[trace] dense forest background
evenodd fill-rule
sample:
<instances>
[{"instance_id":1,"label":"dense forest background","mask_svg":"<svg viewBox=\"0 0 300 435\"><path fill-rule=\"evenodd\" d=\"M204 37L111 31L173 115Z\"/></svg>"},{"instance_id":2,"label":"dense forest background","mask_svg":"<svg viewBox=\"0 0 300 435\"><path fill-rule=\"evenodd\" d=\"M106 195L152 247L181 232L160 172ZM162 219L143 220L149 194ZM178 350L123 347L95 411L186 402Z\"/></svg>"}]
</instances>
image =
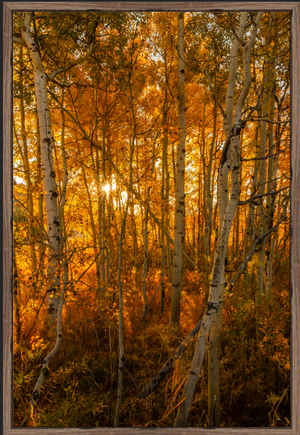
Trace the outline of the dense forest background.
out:
<instances>
[{"instance_id":1,"label":"dense forest background","mask_svg":"<svg viewBox=\"0 0 300 435\"><path fill-rule=\"evenodd\" d=\"M13 297L14 305L14 426L121 426L126 427L207 426L290 426L290 202L290 13L202 13L198 12L114 13L14 12L14 123L13 185L14 255Z\"/></svg>"}]
</instances>

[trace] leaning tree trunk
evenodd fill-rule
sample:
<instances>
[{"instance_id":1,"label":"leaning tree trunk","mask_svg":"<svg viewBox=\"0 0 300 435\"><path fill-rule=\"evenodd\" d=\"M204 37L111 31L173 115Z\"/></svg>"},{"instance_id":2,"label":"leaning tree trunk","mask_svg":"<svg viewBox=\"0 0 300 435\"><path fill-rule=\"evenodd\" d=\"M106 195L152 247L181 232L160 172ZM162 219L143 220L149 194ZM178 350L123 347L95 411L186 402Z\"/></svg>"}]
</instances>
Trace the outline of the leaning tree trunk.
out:
<instances>
[{"instance_id":1,"label":"leaning tree trunk","mask_svg":"<svg viewBox=\"0 0 300 435\"><path fill-rule=\"evenodd\" d=\"M176 174L176 187L175 210L174 243L173 259L172 282L171 320L170 320L171 326L178 326L180 319L181 280L182 274L182 258L184 223L184 182L185 160L185 72L184 49L184 13L179 11L178 16L178 128L179 132L177 153Z\"/></svg>"},{"instance_id":2,"label":"leaning tree trunk","mask_svg":"<svg viewBox=\"0 0 300 435\"><path fill-rule=\"evenodd\" d=\"M220 291L219 300L220 304L219 309L213 320L210 335L208 350L208 413L209 425L218 427L220 423L220 387L219 358L220 336L220 331L222 324L222 316L224 297L224 293L225 273L223 264L220 277ZM229 139L232 127L234 93L236 82L238 52L246 30L247 18L248 14L245 12L241 14L240 29L239 27L238 36L235 40L230 51L230 59L229 80L226 95L226 102L223 127L228 147L230 147ZM219 214L219 230L222 225L228 204L228 176L229 166L226 158L221 160L219 169L218 192Z\"/></svg>"},{"instance_id":3,"label":"leaning tree trunk","mask_svg":"<svg viewBox=\"0 0 300 435\"><path fill-rule=\"evenodd\" d=\"M187 379L183 390L182 397L183 401L179 407L174 426L186 426L189 412L191 406L196 385L205 355L207 341L214 318L220 307L220 298L221 274L224 269L228 240L239 198L239 173L240 151L240 134L243 124L241 119L242 109L250 88L252 80L250 67L251 57L251 49L255 40L258 26L264 13L258 13L252 27L249 39L244 48L244 78L245 82L237 102L233 120L233 126L224 146L220 166L226 162L230 166L231 172L231 185L230 200L226 209L223 220L220 224L219 236L216 249L212 274L209 299L200 330L197 337L194 355Z\"/></svg>"}]
</instances>

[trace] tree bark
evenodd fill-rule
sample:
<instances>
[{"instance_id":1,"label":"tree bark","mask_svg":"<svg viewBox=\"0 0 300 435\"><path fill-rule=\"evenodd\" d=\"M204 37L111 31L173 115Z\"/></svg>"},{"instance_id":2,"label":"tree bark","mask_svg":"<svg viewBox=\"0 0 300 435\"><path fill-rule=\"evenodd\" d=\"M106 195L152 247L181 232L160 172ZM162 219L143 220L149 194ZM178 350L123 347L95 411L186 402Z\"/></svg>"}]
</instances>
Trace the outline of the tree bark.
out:
<instances>
[{"instance_id":1,"label":"tree bark","mask_svg":"<svg viewBox=\"0 0 300 435\"><path fill-rule=\"evenodd\" d=\"M118 377L117 405L115 414L114 427L119 427L120 409L122 401L123 389L123 382L124 360L125 362L124 353L123 330L123 287L122 282L121 275L123 260L123 242L125 230L126 220L128 211L129 203L129 194L128 194L126 203L125 212L122 221L122 225L120 233L119 244L119 250L118 273L119 299L119 354Z\"/></svg>"},{"instance_id":2,"label":"tree bark","mask_svg":"<svg viewBox=\"0 0 300 435\"><path fill-rule=\"evenodd\" d=\"M39 121L39 129L43 179L47 222L49 244L51 251L49 254L48 273L48 291L47 295L48 307L48 311L52 319L52 323L56 319L59 302L59 285L60 239L61 235L59 214L57 202L57 188L55 180L56 175L54 171L53 160L53 152L54 142L51 131L51 123L46 85L47 81L46 75L37 45L30 33L30 25L32 17L32 13L26 13L22 25L22 36L29 50L34 69L34 80L36 101Z\"/></svg>"},{"instance_id":3,"label":"tree bark","mask_svg":"<svg viewBox=\"0 0 300 435\"><path fill-rule=\"evenodd\" d=\"M170 322L172 327L179 326L180 318L181 281L182 275L182 254L184 235L184 205L185 201L184 188L185 156L185 75L184 46L184 13L179 11L178 16L178 128L179 132L177 152L176 175L175 219L174 234L173 268L172 275L172 289L171 312Z\"/></svg>"}]
</instances>

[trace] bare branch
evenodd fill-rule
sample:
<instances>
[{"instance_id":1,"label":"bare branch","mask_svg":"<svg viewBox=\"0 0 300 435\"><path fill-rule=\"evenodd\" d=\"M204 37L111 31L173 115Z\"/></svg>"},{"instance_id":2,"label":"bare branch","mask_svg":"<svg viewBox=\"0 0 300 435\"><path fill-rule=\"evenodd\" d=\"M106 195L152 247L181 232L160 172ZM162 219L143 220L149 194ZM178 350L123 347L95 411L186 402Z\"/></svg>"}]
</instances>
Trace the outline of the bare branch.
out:
<instances>
[{"instance_id":1,"label":"bare branch","mask_svg":"<svg viewBox=\"0 0 300 435\"><path fill-rule=\"evenodd\" d=\"M289 146L288 144L284 149L276 153L268 155L264 157L260 157L248 159L244 159L242 158L239 160L244 161L250 161L263 160L267 159L271 157L274 157L286 151L286 150Z\"/></svg>"},{"instance_id":2,"label":"bare branch","mask_svg":"<svg viewBox=\"0 0 300 435\"><path fill-rule=\"evenodd\" d=\"M282 191L290 188L290 186L286 186L276 191L271 191L267 193L262 194L258 194L253 196L247 200L243 201L239 201L238 205L245 205L251 202L254 202L254 200L260 198L270 195L274 195L281 192Z\"/></svg>"},{"instance_id":3,"label":"bare branch","mask_svg":"<svg viewBox=\"0 0 300 435\"><path fill-rule=\"evenodd\" d=\"M252 116L246 120L253 121L263 121L273 124L286 124L290 122L289 120L285 121L275 121L267 119L266 119L263 117L259 117ZM266 116L268 116L267 114Z\"/></svg>"},{"instance_id":4,"label":"bare branch","mask_svg":"<svg viewBox=\"0 0 300 435\"><path fill-rule=\"evenodd\" d=\"M23 39L24 38L21 38L13 37L13 43L27 47L26 43L25 42Z\"/></svg>"}]
</instances>

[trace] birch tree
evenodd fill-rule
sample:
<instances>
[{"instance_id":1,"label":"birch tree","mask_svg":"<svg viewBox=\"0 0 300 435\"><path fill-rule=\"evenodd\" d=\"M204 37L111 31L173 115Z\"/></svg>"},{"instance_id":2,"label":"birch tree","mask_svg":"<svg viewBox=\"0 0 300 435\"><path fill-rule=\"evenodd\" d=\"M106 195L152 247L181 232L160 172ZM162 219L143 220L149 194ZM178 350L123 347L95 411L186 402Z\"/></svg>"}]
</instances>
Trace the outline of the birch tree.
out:
<instances>
[{"instance_id":1,"label":"birch tree","mask_svg":"<svg viewBox=\"0 0 300 435\"><path fill-rule=\"evenodd\" d=\"M61 233L59 213L57 201L58 196L53 161L53 150L54 144L53 140L50 114L48 102L47 87L47 81L52 80L60 73L65 72L73 66L82 62L89 56L93 49L94 41L91 42L89 49L86 55L72 63L60 68L53 70L47 76L42 61L39 48L32 35L31 30L31 25L35 15L31 12L26 12L24 17L18 14L21 24L22 41L15 39L14 42L26 45L29 50L34 70L34 81L37 109L39 121L39 131L42 165L44 192L48 231L48 236L49 246L51 250L48 268L48 288L47 292L48 310L53 322L56 318L59 302L59 290L60 282L59 278L60 262L60 243Z\"/></svg>"},{"instance_id":2,"label":"birch tree","mask_svg":"<svg viewBox=\"0 0 300 435\"><path fill-rule=\"evenodd\" d=\"M173 267L172 276L172 289L171 320L171 326L179 325L180 315L181 282L182 270L182 256L184 224L184 183L185 161L185 80L184 42L184 13L180 12L178 15L178 133L177 161L176 166L176 195L174 235Z\"/></svg>"},{"instance_id":3,"label":"birch tree","mask_svg":"<svg viewBox=\"0 0 300 435\"><path fill-rule=\"evenodd\" d=\"M289 177L289 109L290 101L289 72L288 13L280 12L271 25L270 14L244 13L184 13L184 72L179 71L178 13L115 13L112 17L106 13L40 13L32 14L29 31L36 44L46 76L46 93L51 126L52 157L59 223L59 256L57 260L57 329L49 328L46 300L48 260L53 261L44 212L40 125L35 103L30 108L29 97L34 96L34 68L20 25L26 14L15 15L14 87L14 326L14 425L83 427L90 426L194 426L265 425L289 425L288 383L289 369ZM181 255L179 282L182 287L177 303L178 322L170 322L175 300L163 285L175 277L170 273L172 249ZM256 305L257 251L264 242L266 246L264 265L264 285L269 294L260 306ZM266 231L258 233L258 208L263 203ZM185 97L185 133L180 128L180 95ZM32 285L31 250L36 259L38 289ZM265 163L265 188L259 193L262 159ZM174 216L180 208L183 224L178 234ZM259 316L264 340L255 335L256 320ZM265 153L260 150L263 123L266 127ZM88 49L93 42L92 52L81 64L75 64ZM20 104L19 83L23 80L24 114ZM28 184L32 193L32 214L28 210ZM33 239L29 237L29 214L33 217ZM20 78L20 46L23 51L23 74ZM265 381L253 386L252 375ZM26 152L22 136L26 138L28 165L24 157ZM177 202L182 185L183 205ZM62 71L49 79L53 69ZM184 156L178 151L183 141ZM177 170L184 159L183 172ZM184 74L183 87L178 83Z\"/></svg>"}]
</instances>

